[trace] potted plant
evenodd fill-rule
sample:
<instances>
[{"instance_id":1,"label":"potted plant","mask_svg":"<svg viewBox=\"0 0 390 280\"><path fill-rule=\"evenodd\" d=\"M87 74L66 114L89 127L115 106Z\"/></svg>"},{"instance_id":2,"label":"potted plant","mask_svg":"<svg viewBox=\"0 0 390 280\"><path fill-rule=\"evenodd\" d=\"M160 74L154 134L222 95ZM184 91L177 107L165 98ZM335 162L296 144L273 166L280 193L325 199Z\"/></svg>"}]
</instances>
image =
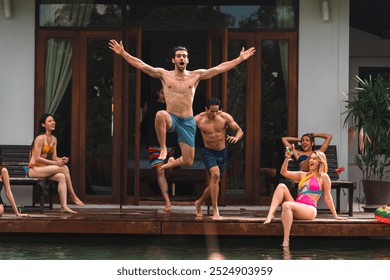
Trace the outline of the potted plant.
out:
<instances>
[{"instance_id":1,"label":"potted plant","mask_svg":"<svg viewBox=\"0 0 390 280\"><path fill-rule=\"evenodd\" d=\"M351 125L349 129L349 139L352 139L358 133L358 143L360 153L356 154L354 160L357 166L362 172L362 182L366 205L364 209L369 212L373 211L380 206L387 204L390 192L390 181L384 179L384 175L388 172L387 168L390 164L390 80L379 75L375 78L361 79L358 75L354 78L359 82L359 86L355 88L354 94L350 99L346 101L347 105L346 117L344 125L348 123Z\"/></svg>"}]
</instances>

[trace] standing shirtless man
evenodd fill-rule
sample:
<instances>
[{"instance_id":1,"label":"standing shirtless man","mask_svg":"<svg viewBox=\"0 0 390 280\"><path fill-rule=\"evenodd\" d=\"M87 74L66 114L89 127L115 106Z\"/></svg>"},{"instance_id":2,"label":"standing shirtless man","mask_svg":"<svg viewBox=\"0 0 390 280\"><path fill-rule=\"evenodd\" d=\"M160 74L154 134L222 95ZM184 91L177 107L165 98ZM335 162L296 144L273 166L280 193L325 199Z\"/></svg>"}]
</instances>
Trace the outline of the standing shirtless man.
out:
<instances>
[{"instance_id":1,"label":"standing shirtless man","mask_svg":"<svg viewBox=\"0 0 390 280\"><path fill-rule=\"evenodd\" d=\"M227 61L209 69L200 69L192 71L186 70L189 60L189 53L185 47L180 46L173 48L171 59L174 66L174 70L168 70L148 65L138 58L131 55L125 51L122 42L119 43L113 39L109 43L109 47L117 54L122 56L128 63L151 77L160 79L162 84L166 102L166 110L159 111L156 115L155 126L157 136L161 149L159 159L164 159L167 157L166 136L166 131L175 131L178 136L178 142L183 156L176 159L171 157L161 168L164 169L182 166L189 166L193 164L195 152L195 141L196 125L194 119L192 106L196 88L201 80L208 79L227 71L233 68L253 55L256 50L252 47L246 50L242 49L239 56L233 60Z\"/></svg>"},{"instance_id":2,"label":"standing shirtless man","mask_svg":"<svg viewBox=\"0 0 390 280\"><path fill-rule=\"evenodd\" d=\"M197 125L201 132L204 144L204 148L202 150L202 155L205 166L209 170L210 178L209 184L204 191L202 196L195 202L196 210L196 216L201 218L202 214L201 206L204 200L205 200L211 196L213 211L213 219L221 219L218 208L219 183L221 179L228 162L226 146L226 141L230 143L237 143L242 137L244 133L231 115L220 110L220 100L217 98L209 98L206 104L205 111L195 116L196 125ZM226 127L228 127L236 133L235 136L226 135Z\"/></svg>"}]
</instances>

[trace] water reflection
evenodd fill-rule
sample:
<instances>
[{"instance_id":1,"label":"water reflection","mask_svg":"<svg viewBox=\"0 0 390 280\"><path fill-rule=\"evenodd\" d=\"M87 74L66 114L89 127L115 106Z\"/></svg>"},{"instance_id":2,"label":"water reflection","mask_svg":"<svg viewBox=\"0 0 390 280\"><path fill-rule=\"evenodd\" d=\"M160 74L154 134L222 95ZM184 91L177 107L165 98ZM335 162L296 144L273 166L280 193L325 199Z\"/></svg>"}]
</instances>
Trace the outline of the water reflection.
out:
<instances>
[{"instance_id":1,"label":"water reflection","mask_svg":"<svg viewBox=\"0 0 390 280\"><path fill-rule=\"evenodd\" d=\"M289 249L284 251L280 244L280 238L242 237L219 236L215 235L197 236L94 236L78 235L66 236L18 235L14 236L0 235L0 260L46 260L50 259L61 260L72 260L76 259L85 260L185 260L227 259L232 260L365 260L388 259L390 255L390 239L382 239L294 239Z\"/></svg>"},{"instance_id":2,"label":"water reflection","mask_svg":"<svg viewBox=\"0 0 390 280\"><path fill-rule=\"evenodd\" d=\"M283 254L283 259L286 260L292 260L291 251L290 253L290 248L285 246L282 246Z\"/></svg>"}]
</instances>

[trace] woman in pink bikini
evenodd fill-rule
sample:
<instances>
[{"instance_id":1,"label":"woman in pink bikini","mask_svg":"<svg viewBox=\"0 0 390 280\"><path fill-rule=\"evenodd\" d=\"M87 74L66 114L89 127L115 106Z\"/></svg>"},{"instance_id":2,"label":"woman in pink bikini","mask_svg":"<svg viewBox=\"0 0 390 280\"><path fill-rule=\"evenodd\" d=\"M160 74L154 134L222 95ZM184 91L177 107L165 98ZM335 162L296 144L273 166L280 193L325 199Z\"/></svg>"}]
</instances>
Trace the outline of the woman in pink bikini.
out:
<instances>
[{"instance_id":1,"label":"woman in pink bikini","mask_svg":"<svg viewBox=\"0 0 390 280\"><path fill-rule=\"evenodd\" d=\"M331 181L327 173L327 160L325 154L320 151L314 151L309 158L309 172L297 171L287 171L289 157L293 154L287 150L285 154L285 159L282 165L280 173L287 178L295 181L299 181L297 198L294 200L286 184L280 183L275 190L273 196L268 214L264 224L269 224L275 217L275 213L280 204L282 207L281 217L284 231L283 247L289 247L289 237L293 219L308 220L314 219L317 215L317 202L323 192L325 201L333 216L337 220L346 220L346 218L338 216L336 212L331 194Z\"/></svg>"}]
</instances>

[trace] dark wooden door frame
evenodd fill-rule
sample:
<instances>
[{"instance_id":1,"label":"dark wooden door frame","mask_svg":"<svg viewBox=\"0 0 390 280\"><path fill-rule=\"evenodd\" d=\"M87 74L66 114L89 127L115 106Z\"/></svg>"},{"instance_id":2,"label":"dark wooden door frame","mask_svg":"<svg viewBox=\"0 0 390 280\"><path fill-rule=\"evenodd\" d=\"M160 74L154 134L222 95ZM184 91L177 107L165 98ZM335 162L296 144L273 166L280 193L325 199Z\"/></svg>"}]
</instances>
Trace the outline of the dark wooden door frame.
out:
<instances>
[{"instance_id":1,"label":"dark wooden door frame","mask_svg":"<svg viewBox=\"0 0 390 280\"><path fill-rule=\"evenodd\" d=\"M288 53L289 57L288 62L289 75L288 84L288 120L287 131L288 135L295 135L297 131L298 97L297 92L297 73L298 62L297 58L298 54L297 37L297 32L228 32L228 39L246 40L248 47L252 46L256 47L256 52L253 58L247 60L248 73L247 88L246 129L245 133L246 143L246 164L245 176L246 182L245 191L246 203L251 204L259 204L260 200L260 195L259 191L260 181L259 172L260 174L261 137L260 133L261 115L260 105L261 99L261 70L261 40L288 40Z\"/></svg>"},{"instance_id":2,"label":"dark wooden door frame","mask_svg":"<svg viewBox=\"0 0 390 280\"><path fill-rule=\"evenodd\" d=\"M37 30L36 68L35 100L34 109L34 126L38 127L39 117L45 111L45 72L46 50L46 40L49 38L68 39L72 40L72 85L71 126L71 164L72 182L76 192L82 200L86 200L91 203L119 203L120 199L120 187L121 183L120 168L113 168L112 195L104 196L96 196L86 195L85 154L85 136L86 104L85 92L86 88L86 56L88 55L86 51L86 40L90 38L100 39L104 38L108 40L112 38L121 38L121 32L115 31L82 31L60 30ZM114 69L114 120L119 120L114 123L113 158L120 158L120 144L121 140L120 131L120 115L122 111L122 102L121 98L122 86L122 59L115 56Z\"/></svg>"},{"instance_id":3,"label":"dark wooden door frame","mask_svg":"<svg viewBox=\"0 0 390 280\"><path fill-rule=\"evenodd\" d=\"M85 113L86 104L85 95L80 94L86 89L86 72L83 67L86 62L86 48L85 43L88 38L115 38L119 40L123 39L122 33L118 31L79 31L39 30L37 34L36 67L36 82L34 116L35 128L38 124L38 118L44 111L45 66L46 38L58 38L71 39L73 43L72 74L72 122L71 139L72 177L75 188L81 199L85 199L85 154L79 151L85 150ZM129 121L127 115L127 107L128 97L126 93L129 85L125 78L129 67L120 56L115 56L114 63L114 93L115 119L122 122L114 122L114 143L113 158L121 158L120 167L113 168L113 192L111 196L102 197L87 196L89 202L110 203L139 204L139 166L135 168L134 196L130 196L126 193L127 179L127 125ZM260 76L261 67L256 67L256 61L261 61L261 49L257 49L255 57L247 62L248 67L247 96L251 102L247 101L247 131L245 132L247 140L246 147L246 169L245 173L246 183L246 203L258 204L259 198L258 187L259 183L258 173L260 169L260 133L256 134L254 125L260 118L260 110L253 107L260 102L260 96L254 93L260 93L261 84L256 82ZM297 32L219 32L214 32L214 36L221 36L225 42L222 50L223 56L227 56L227 39L246 39L249 47L262 40L289 40L289 87L288 110L288 135L295 135L297 131L298 96L297 91ZM138 36L137 58L141 56L141 37L142 33L140 29L127 31L124 37ZM136 88L138 99L140 95L140 72L137 71ZM208 42L208 60L211 64L212 53L211 35ZM222 91L223 104L227 104L226 86ZM207 96L211 96L211 81L207 81ZM225 204L225 193L221 193L221 204ZM139 160L139 155L135 154L135 161ZM226 193L226 182L222 182L225 191ZM226 85L226 75L225 81L221 84ZM135 116L140 116L138 111Z\"/></svg>"}]
</instances>

